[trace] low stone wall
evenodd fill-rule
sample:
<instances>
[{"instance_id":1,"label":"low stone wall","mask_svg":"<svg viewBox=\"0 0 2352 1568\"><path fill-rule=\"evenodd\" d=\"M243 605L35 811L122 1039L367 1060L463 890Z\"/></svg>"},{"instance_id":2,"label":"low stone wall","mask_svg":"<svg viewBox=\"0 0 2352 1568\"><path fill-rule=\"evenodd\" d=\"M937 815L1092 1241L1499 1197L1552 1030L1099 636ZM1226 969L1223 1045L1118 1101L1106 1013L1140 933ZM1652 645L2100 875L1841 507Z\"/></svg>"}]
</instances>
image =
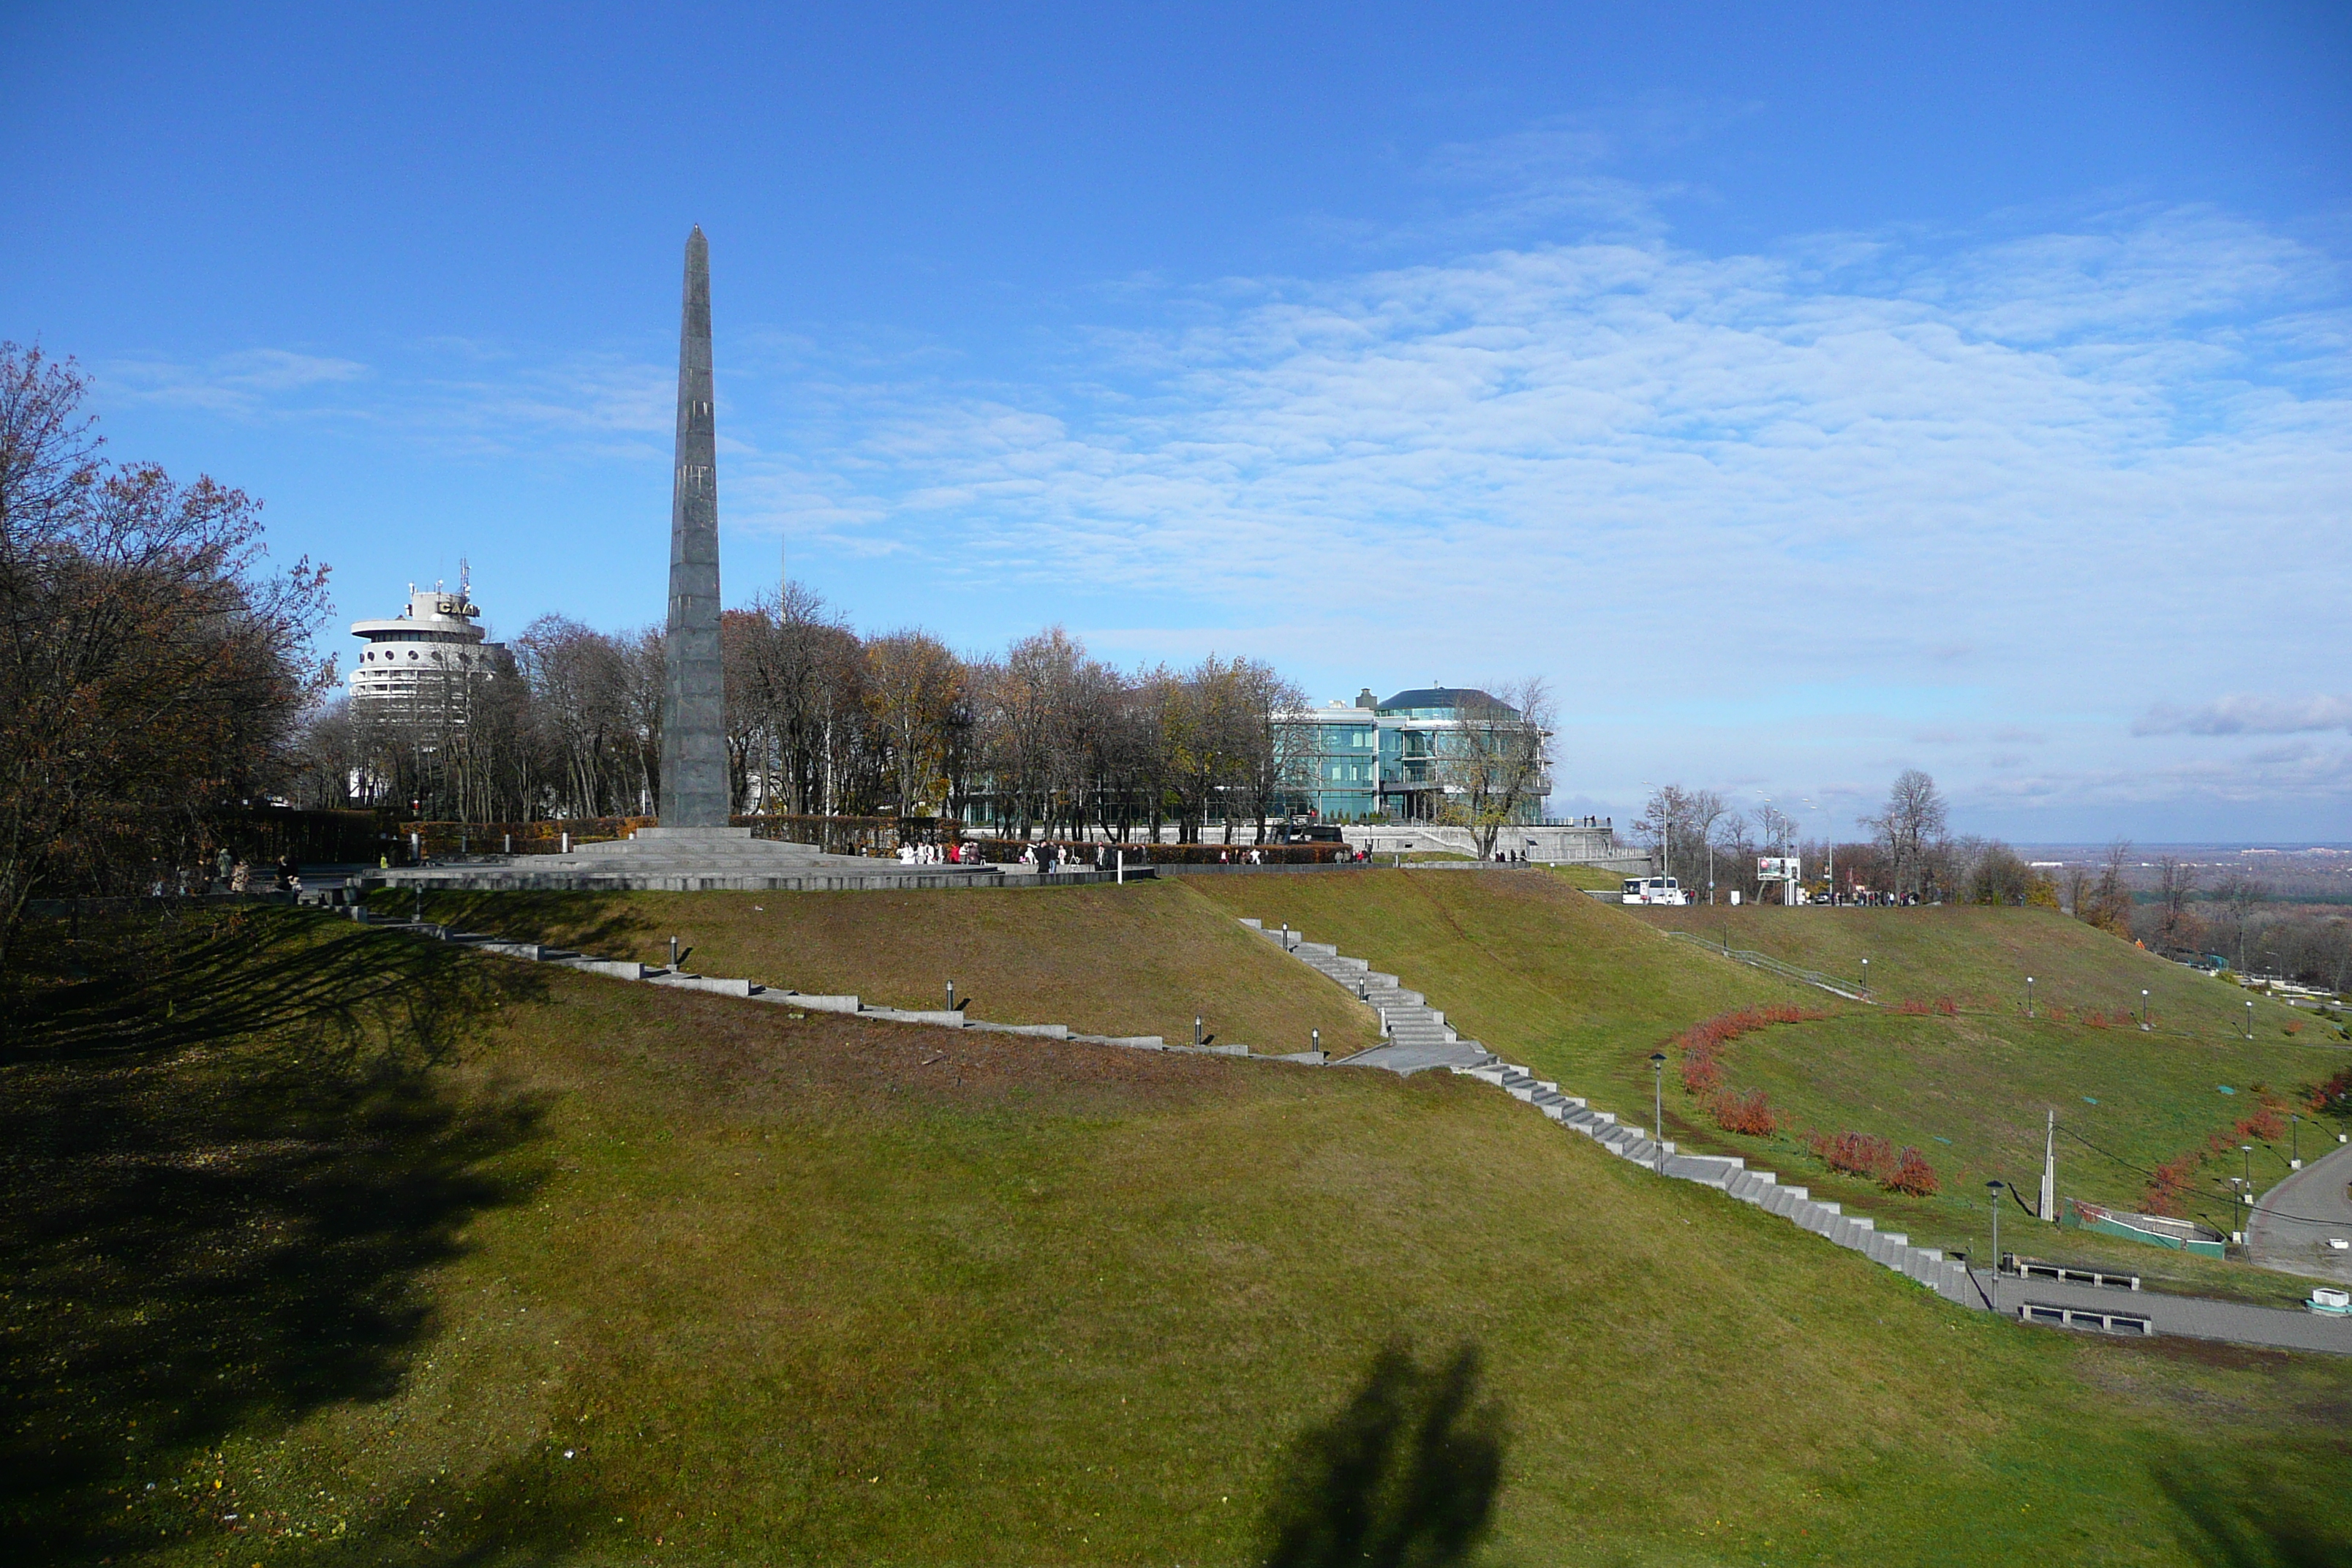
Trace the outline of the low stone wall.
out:
<instances>
[{"instance_id":1,"label":"low stone wall","mask_svg":"<svg viewBox=\"0 0 2352 1568\"><path fill-rule=\"evenodd\" d=\"M1117 870L1057 872L1048 877L1017 868L905 868L890 861L891 869L866 873L826 870L773 873L701 872L655 874L617 871L538 872L489 868L427 867L369 874L366 885L467 891L877 891L925 889L1057 887L1120 882ZM1125 882L1150 879L1156 868L1131 865L1125 869Z\"/></svg>"}]
</instances>

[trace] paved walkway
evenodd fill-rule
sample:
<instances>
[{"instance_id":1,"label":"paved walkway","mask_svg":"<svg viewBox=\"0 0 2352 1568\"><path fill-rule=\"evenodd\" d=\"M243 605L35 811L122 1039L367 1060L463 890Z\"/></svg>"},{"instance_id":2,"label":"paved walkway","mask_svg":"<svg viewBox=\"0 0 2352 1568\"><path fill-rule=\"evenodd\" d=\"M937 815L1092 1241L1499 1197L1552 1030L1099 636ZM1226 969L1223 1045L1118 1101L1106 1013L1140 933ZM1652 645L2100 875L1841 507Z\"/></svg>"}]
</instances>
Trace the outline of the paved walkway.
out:
<instances>
[{"instance_id":1,"label":"paved walkway","mask_svg":"<svg viewBox=\"0 0 2352 1568\"><path fill-rule=\"evenodd\" d=\"M1429 1007L1423 994L1401 988L1397 976L1371 970L1368 961L1339 955L1333 944L1305 942L1301 934L1285 928L1268 931L1259 921L1245 918L1238 923L1279 944L1285 952L1328 977L1370 1006L1380 1017L1384 1043L1340 1059L1338 1065L1382 1068L1404 1076L1433 1068L1462 1070L1496 1060L1478 1041L1462 1039L1440 1010Z\"/></svg>"},{"instance_id":2,"label":"paved walkway","mask_svg":"<svg viewBox=\"0 0 2352 1568\"><path fill-rule=\"evenodd\" d=\"M2337 1250L2326 1246L2330 1238L2352 1240L2352 1146L2339 1145L2257 1198L2248 1234L2248 1256L2263 1267L2341 1284L2352 1284L2352 1249Z\"/></svg>"}]
</instances>

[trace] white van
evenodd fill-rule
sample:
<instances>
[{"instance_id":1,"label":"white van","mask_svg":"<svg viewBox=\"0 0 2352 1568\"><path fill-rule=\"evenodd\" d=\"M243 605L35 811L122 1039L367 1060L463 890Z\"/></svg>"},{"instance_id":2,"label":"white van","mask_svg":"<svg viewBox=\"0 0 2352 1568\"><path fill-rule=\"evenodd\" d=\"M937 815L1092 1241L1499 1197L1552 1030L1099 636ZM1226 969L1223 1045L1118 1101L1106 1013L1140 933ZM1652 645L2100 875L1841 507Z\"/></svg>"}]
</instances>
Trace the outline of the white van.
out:
<instances>
[{"instance_id":1,"label":"white van","mask_svg":"<svg viewBox=\"0 0 2352 1568\"><path fill-rule=\"evenodd\" d=\"M1676 879L1666 877L1628 878L1623 880L1622 901L1627 904L1672 905L1688 905L1691 900L1688 892L1681 889Z\"/></svg>"}]
</instances>

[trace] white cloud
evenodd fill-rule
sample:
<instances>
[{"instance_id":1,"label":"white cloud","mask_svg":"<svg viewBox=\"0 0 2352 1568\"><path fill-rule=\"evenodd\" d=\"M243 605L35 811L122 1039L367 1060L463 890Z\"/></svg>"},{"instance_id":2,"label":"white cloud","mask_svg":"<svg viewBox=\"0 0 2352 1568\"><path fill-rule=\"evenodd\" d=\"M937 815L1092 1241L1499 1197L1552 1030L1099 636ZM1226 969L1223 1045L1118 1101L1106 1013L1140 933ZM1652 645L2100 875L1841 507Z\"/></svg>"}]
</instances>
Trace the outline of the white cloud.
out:
<instances>
[{"instance_id":1,"label":"white cloud","mask_svg":"<svg viewBox=\"0 0 2352 1568\"><path fill-rule=\"evenodd\" d=\"M111 362L100 368L100 378L112 389L135 400L250 416L284 394L362 380L371 374L370 367L354 360L310 355L275 348L257 348L213 358L199 364L185 364L156 358Z\"/></svg>"},{"instance_id":2,"label":"white cloud","mask_svg":"<svg viewBox=\"0 0 2352 1568\"><path fill-rule=\"evenodd\" d=\"M2352 696L2315 696L2293 699L2235 693L2191 709L2158 704L2133 725L2136 735L2185 734L2208 736L2293 734L2343 729L2352 732Z\"/></svg>"},{"instance_id":3,"label":"white cloud","mask_svg":"<svg viewBox=\"0 0 2352 1568\"><path fill-rule=\"evenodd\" d=\"M1903 234L1823 235L1753 255L1709 256L1668 242L1653 197L1597 174L1608 140L1570 125L1433 158L1428 181L1481 184L1501 204L1578 210L1592 238L1477 249L1321 279L1229 279L1185 290L1143 277L1094 297L1109 320L971 374L953 345L751 330L720 352L723 508L731 530L786 534L802 562L886 562L897 603L930 606L974 642L1024 629L1078 589L1117 606L1092 634L1109 651L1172 658L1213 643L1285 660L1318 689L1549 671L1572 712L1608 721L1580 733L1572 789L1749 770L1778 790L1867 800L1900 765L1932 762L1962 807L2017 814L2162 799L2302 801L2319 812L2352 810L2339 751L2242 756L2201 738L2345 729L2347 698L2238 697L2178 708L2186 671L2208 690L2280 691L2294 672L2352 667L2344 618L2295 612L2352 597L2352 312L2334 258L2275 230L2204 207L2133 209L1978 241ZM673 369L618 355L537 364L467 345L402 378L344 361L247 356L188 372L124 370L146 393L242 413L322 406L367 379L367 416L444 447L583 465L666 462Z\"/></svg>"}]
</instances>

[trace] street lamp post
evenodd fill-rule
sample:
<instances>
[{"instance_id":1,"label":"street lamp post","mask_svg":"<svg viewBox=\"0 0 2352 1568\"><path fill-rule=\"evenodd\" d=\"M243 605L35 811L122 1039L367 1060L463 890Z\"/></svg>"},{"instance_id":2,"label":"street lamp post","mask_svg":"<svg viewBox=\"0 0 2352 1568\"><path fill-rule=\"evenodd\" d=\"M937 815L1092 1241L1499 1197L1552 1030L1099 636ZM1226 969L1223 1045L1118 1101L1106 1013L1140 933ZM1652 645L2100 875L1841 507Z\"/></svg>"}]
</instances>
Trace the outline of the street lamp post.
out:
<instances>
[{"instance_id":1,"label":"street lamp post","mask_svg":"<svg viewBox=\"0 0 2352 1568\"><path fill-rule=\"evenodd\" d=\"M1871 990L1869 980L1869 966L1871 962L1868 957L1864 957L1861 960L1863 971L1862 978L1864 994L1867 996Z\"/></svg>"},{"instance_id":2,"label":"street lamp post","mask_svg":"<svg viewBox=\"0 0 2352 1568\"><path fill-rule=\"evenodd\" d=\"M2240 1223L2240 1239L2242 1243L2245 1242L2250 1235L2252 1209L2253 1205L2253 1189L2251 1175L2251 1143L2241 1143L2243 1159L2244 1182L2243 1188L2243 1200L2246 1205L2246 1217Z\"/></svg>"},{"instance_id":3,"label":"street lamp post","mask_svg":"<svg viewBox=\"0 0 2352 1568\"><path fill-rule=\"evenodd\" d=\"M1657 1141L1663 1145L1663 1068L1667 1058L1661 1052L1654 1052L1649 1059L1654 1069L1654 1124Z\"/></svg>"},{"instance_id":4,"label":"street lamp post","mask_svg":"<svg viewBox=\"0 0 2352 1568\"><path fill-rule=\"evenodd\" d=\"M1991 1309L1997 1316L2000 1310L1999 1299L2000 1271L2001 1256L1999 1245L1999 1200L2007 1184L1997 1179L1987 1182L1991 1217Z\"/></svg>"},{"instance_id":5,"label":"street lamp post","mask_svg":"<svg viewBox=\"0 0 2352 1568\"><path fill-rule=\"evenodd\" d=\"M2148 1032L2152 1026L2152 1008L2149 999L2150 994L2148 988L2143 988L2142 993L2143 1001L2140 1026L2142 1032Z\"/></svg>"},{"instance_id":6,"label":"street lamp post","mask_svg":"<svg viewBox=\"0 0 2352 1568\"><path fill-rule=\"evenodd\" d=\"M2034 1017L2033 986L2035 979L2030 975L2025 978L2026 993L2026 1011L2029 1021Z\"/></svg>"},{"instance_id":7,"label":"street lamp post","mask_svg":"<svg viewBox=\"0 0 2352 1568\"><path fill-rule=\"evenodd\" d=\"M2290 1113L2291 1130L2291 1170L2298 1170L2302 1167L2299 1156L2299 1125L2301 1119L2299 1114Z\"/></svg>"}]
</instances>

